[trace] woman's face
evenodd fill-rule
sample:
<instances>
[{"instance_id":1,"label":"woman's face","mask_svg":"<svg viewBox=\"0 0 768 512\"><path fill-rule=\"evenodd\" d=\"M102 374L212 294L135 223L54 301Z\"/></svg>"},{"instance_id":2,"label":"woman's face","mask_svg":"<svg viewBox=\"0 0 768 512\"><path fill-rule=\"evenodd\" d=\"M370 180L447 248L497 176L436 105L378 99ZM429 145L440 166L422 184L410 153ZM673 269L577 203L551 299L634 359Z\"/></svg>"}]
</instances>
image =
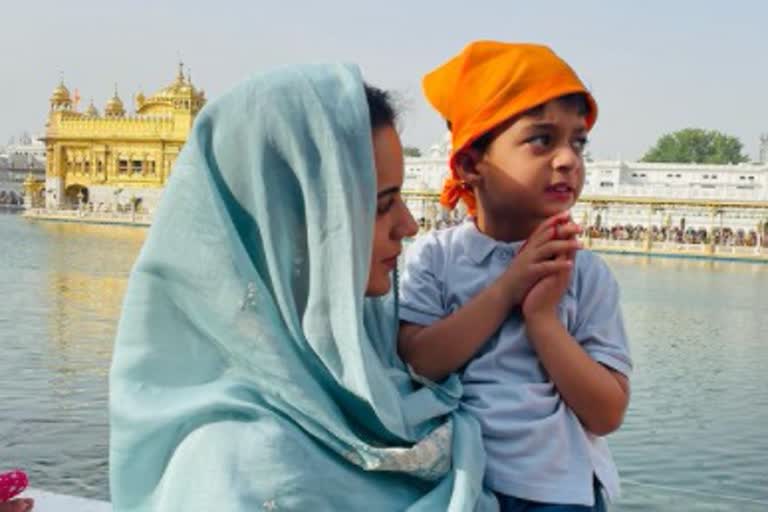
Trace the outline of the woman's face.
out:
<instances>
[{"instance_id":1,"label":"woman's face","mask_svg":"<svg viewBox=\"0 0 768 512\"><path fill-rule=\"evenodd\" d=\"M401 196L404 169L403 152L399 137L394 127L386 125L373 130L373 142L374 158L377 175L377 206L373 237L373 244L366 296L377 296L387 294L391 287L391 272L395 267L402 248L402 239L417 234L418 227Z\"/></svg>"}]
</instances>

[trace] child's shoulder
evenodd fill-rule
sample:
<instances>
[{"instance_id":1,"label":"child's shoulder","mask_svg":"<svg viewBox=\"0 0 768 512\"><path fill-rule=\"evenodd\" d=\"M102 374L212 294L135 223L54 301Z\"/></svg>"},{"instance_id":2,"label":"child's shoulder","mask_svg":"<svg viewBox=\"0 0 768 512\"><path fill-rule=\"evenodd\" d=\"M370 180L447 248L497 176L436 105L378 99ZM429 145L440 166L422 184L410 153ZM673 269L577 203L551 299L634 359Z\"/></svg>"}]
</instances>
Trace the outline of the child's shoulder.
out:
<instances>
[{"instance_id":1,"label":"child's shoulder","mask_svg":"<svg viewBox=\"0 0 768 512\"><path fill-rule=\"evenodd\" d=\"M577 268L583 271L610 270L608 266L600 255L588 249L582 249L577 252L576 262Z\"/></svg>"},{"instance_id":2,"label":"child's shoulder","mask_svg":"<svg viewBox=\"0 0 768 512\"><path fill-rule=\"evenodd\" d=\"M436 253L445 256L454 252L456 247L461 247L466 234L465 232L467 228L465 224L460 224L452 227L436 230L432 230L415 238L408 248L408 253L417 252L423 252Z\"/></svg>"},{"instance_id":3,"label":"child's shoulder","mask_svg":"<svg viewBox=\"0 0 768 512\"><path fill-rule=\"evenodd\" d=\"M462 253L466 251L465 235L466 227L463 223L456 226L438 230L433 230L420 235L411 242L407 247L404 258L406 271L416 272L420 269L428 271L438 276L446 268L455 263Z\"/></svg>"},{"instance_id":4,"label":"child's shoulder","mask_svg":"<svg viewBox=\"0 0 768 512\"><path fill-rule=\"evenodd\" d=\"M577 293L589 292L602 288L615 286L615 278L611 269L602 257L591 250L584 249L577 252L574 281Z\"/></svg>"}]
</instances>

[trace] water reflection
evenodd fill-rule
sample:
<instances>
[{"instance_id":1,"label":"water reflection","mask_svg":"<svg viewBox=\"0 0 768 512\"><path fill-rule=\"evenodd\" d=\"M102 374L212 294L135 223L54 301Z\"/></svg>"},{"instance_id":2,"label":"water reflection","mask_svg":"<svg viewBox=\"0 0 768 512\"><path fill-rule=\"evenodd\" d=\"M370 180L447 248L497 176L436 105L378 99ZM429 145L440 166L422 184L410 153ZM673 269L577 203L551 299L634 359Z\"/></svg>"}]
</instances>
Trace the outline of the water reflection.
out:
<instances>
[{"instance_id":1,"label":"water reflection","mask_svg":"<svg viewBox=\"0 0 768 512\"><path fill-rule=\"evenodd\" d=\"M107 376L112 350L112 339L129 271L142 244L146 233L144 229L56 223L38 224L50 240L47 253L48 316L50 349L55 355L52 368L62 380L70 380L75 376L93 375L103 378Z\"/></svg>"},{"instance_id":2,"label":"water reflection","mask_svg":"<svg viewBox=\"0 0 768 512\"><path fill-rule=\"evenodd\" d=\"M17 217L1 216L0 221L0 251L3 255L0 282L6 297L4 308L0 309L0 338L4 352L12 357L0 361L0 387L3 391L0 403L0 464L19 465L28 470L34 486L107 499L107 378L116 324L129 270L145 237L144 229L64 224L33 223Z\"/></svg>"}]
</instances>

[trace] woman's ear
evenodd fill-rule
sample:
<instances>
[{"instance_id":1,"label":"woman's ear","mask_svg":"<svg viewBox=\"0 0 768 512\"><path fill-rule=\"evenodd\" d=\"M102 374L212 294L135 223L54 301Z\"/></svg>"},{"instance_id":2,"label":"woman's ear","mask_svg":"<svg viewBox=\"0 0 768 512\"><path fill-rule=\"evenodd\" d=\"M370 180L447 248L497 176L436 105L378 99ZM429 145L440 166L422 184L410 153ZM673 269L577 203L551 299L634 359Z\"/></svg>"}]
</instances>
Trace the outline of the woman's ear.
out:
<instances>
[{"instance_id":1,"label":"woman's ear","mask_svg":"<svg viewBox=\"0 0 768 512\"><path fill-rule=\"evenodd\" d=\"M470 148L462 151L456 156L456 171L462 181L471 186L477 185L482 179L482 174L478 169L478 165L482 159L480 152L475 149Z\"/></svg>"}]
</instances>

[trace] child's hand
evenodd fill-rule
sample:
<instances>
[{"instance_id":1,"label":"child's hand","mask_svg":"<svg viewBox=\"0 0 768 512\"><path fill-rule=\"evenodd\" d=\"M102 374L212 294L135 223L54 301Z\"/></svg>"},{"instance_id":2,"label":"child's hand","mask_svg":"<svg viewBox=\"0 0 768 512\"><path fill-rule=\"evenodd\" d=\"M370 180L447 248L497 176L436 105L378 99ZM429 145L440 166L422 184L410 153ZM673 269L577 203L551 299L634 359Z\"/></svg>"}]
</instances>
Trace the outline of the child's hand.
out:
<instances>
[{"instance_id":1,"label":"child's hand","mask_svg":"<svg viewBox=\"0 0 768 512\"><path fill-rule=\"evenodd\" d=\"M549 274L544 277L534 284L527 295L524 299L522 305L523 316L528 320L543 313L552 317L556 314L557 307L568 287L571 279L573 256L562 254L557 257L556 261L572 263L569 267Z\"/></svg>"},{"instance_id":2,"label":"child's hand","mask_svg":"<svg viewBox=\"0 0 768 512\"><path fill-rule=\"evenodd\" d=\"M564 212L548 219L541 224L528 239L501 278L506 284L514 305L525 305L528 301L527 295L534 290L536 284L551 276L566 274L570 278L574 254L582 246L575 238L581 231L580 227L572 222L568 213Z\"/></svg>"},{"instance_id":3,"label":"child's hand","mask_svg":"<svg viewBox=\"0 0 768 512\"><path fill-rule=\"evenodd\" d=\"M543 313L551 318L556 318L556 309L570 282L576 250L565 250L558 253L554 258L555 262L570 263L567 267L549 273L534 284L527 294L523 299L522 308L524 317L529 321L535 316ZM554 231L553 238L558 239L567 239L575 243L575 236L582 231L577 225L573 224L569 217L565 222L557 216L543 223Z\"/></svg>"}]
</instances>

